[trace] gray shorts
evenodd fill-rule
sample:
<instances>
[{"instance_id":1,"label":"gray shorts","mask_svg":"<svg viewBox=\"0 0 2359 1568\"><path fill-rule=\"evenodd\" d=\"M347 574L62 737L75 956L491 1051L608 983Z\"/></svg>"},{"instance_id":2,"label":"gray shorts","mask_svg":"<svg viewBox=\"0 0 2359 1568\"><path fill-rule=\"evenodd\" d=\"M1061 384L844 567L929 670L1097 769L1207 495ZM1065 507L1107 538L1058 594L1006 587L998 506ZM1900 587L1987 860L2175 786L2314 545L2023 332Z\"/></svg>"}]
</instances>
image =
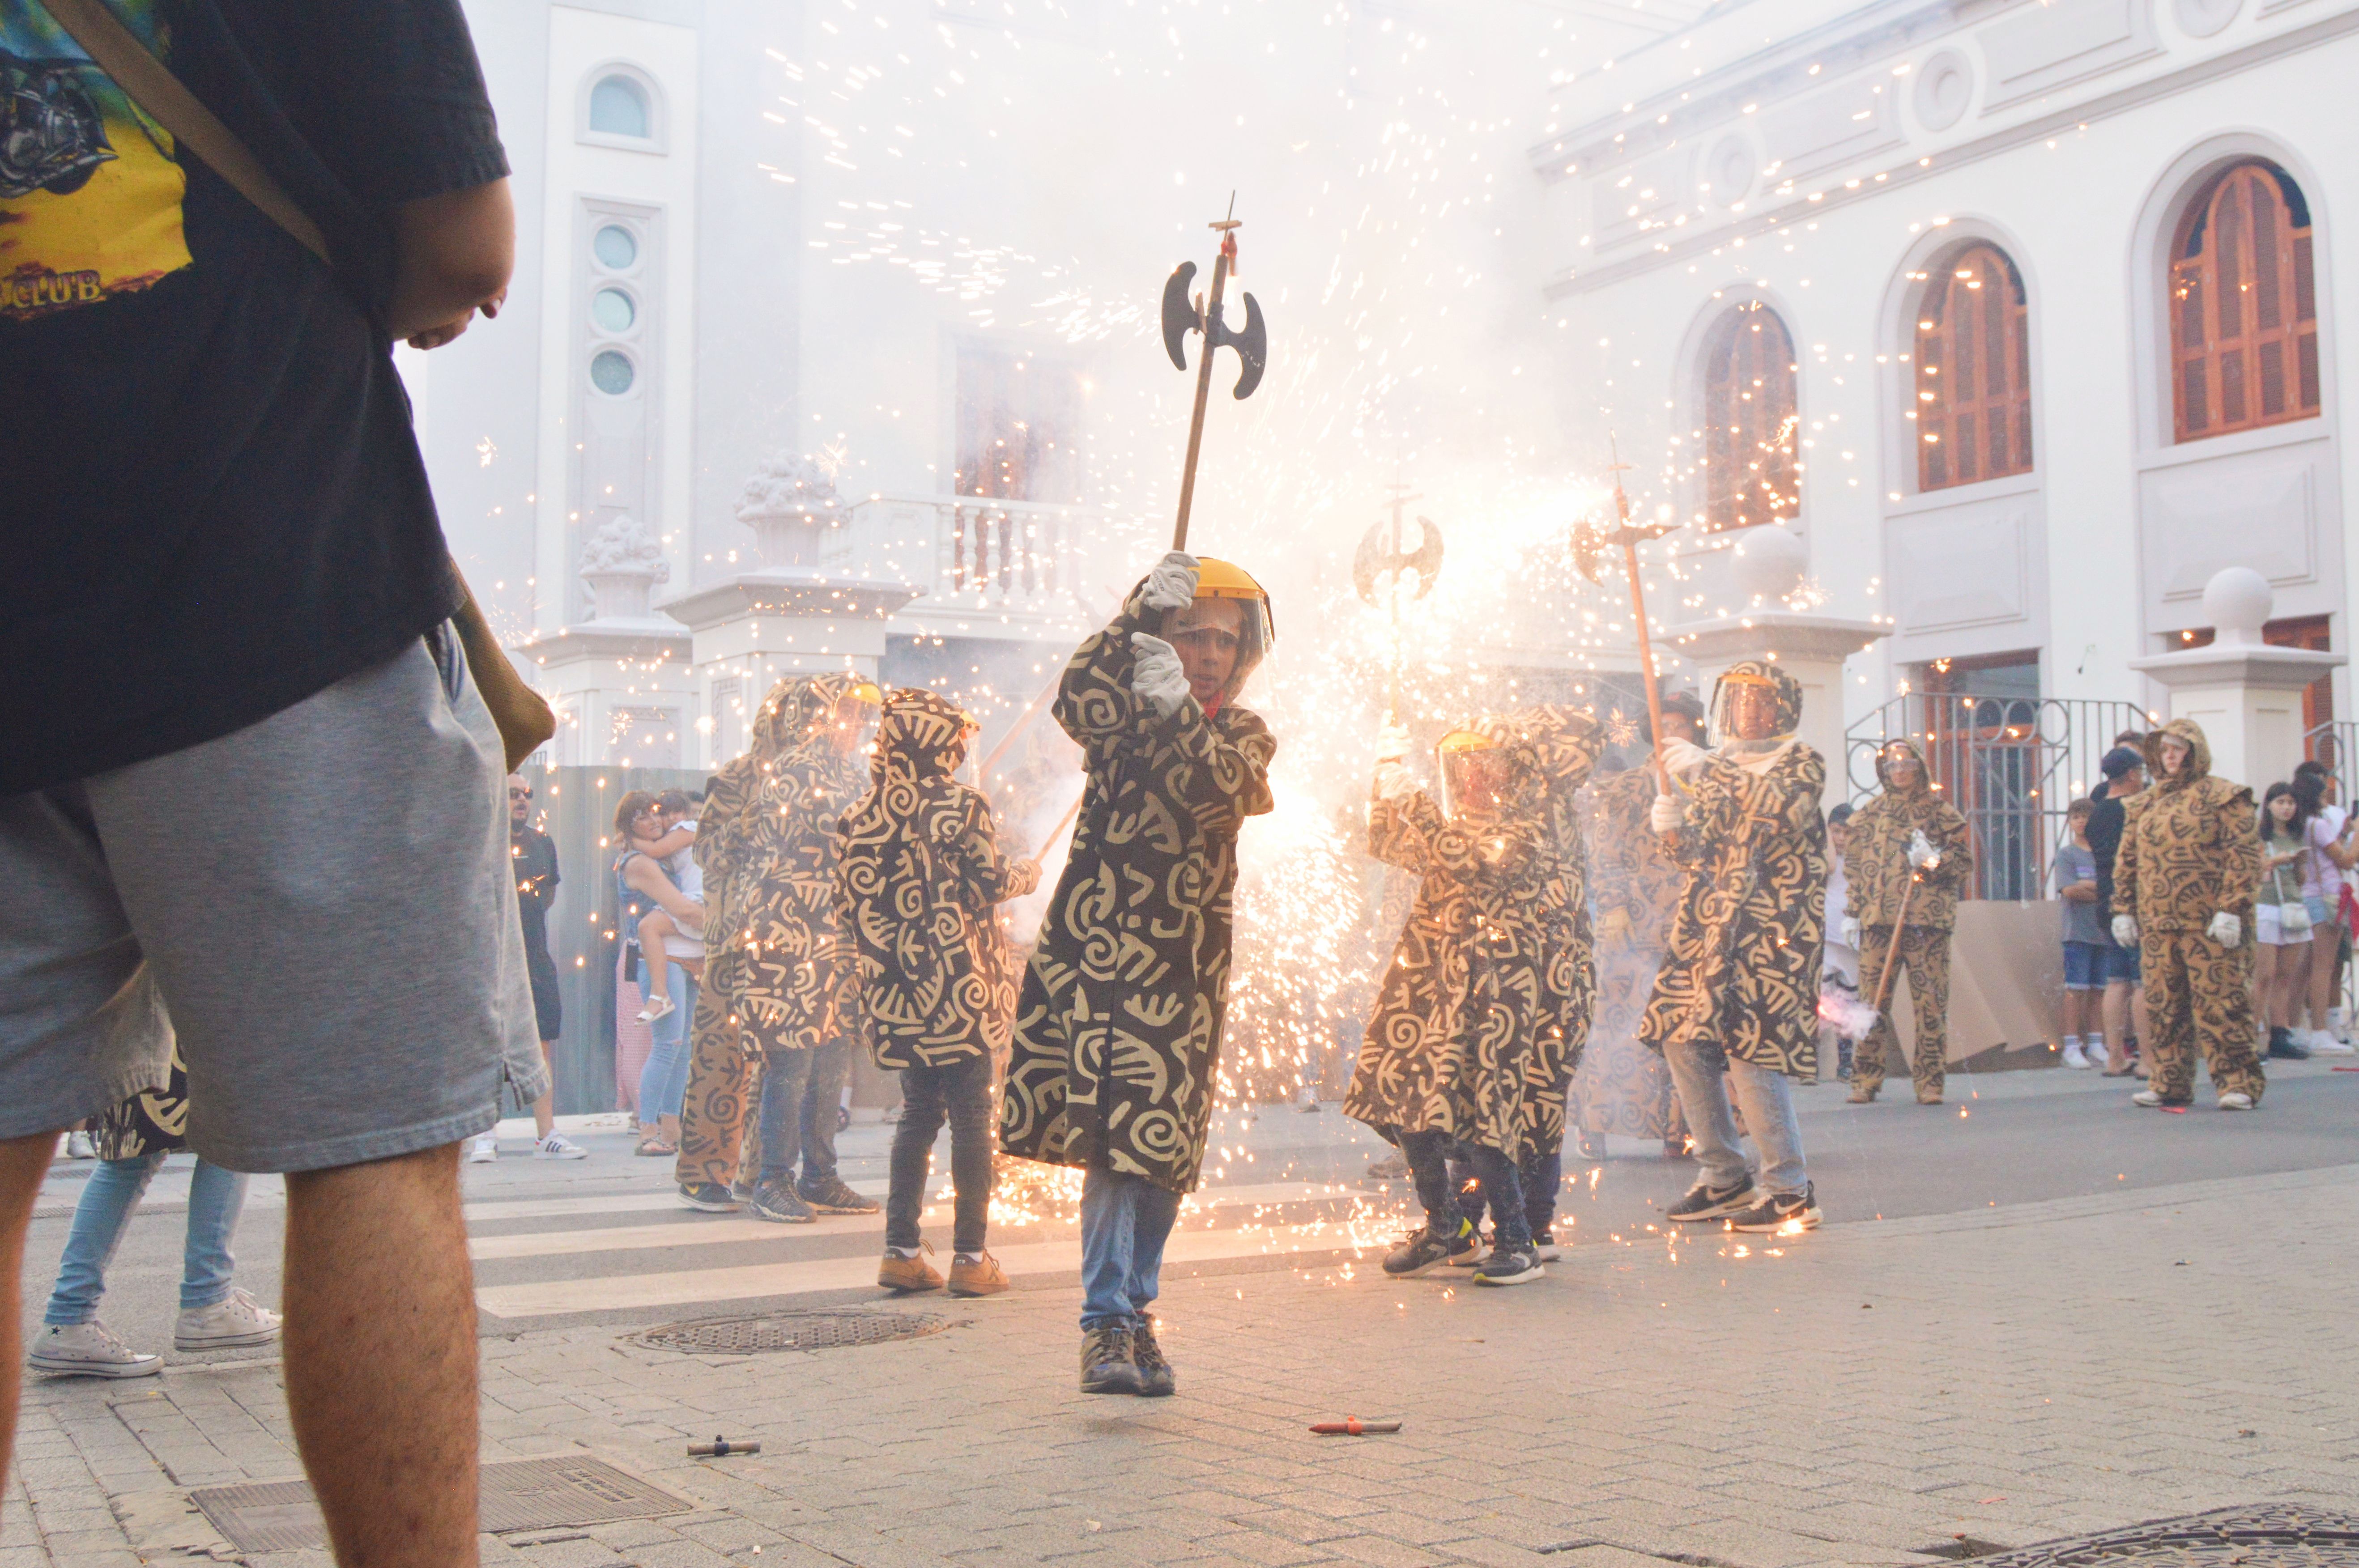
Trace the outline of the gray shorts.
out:
<instances>
[{"instance_id":1,"label":"gray shorts","mask_svg":"<svg viewBox=\"0 0 2359 1568\"><path fill-rule=\"evenodd\" d=\"M528 1101L546 1090L511 871L502 742L467 671L456 636L445 626L401 654L232 735L92 778L0 800L0 1138L55 1131L166 1081L176 1029L189 1074L189 1142L204 1158L236 1172L288 1172L343 1166L451 1143L491 1126L504 1088Z\"/></svg>"}]
</instances>

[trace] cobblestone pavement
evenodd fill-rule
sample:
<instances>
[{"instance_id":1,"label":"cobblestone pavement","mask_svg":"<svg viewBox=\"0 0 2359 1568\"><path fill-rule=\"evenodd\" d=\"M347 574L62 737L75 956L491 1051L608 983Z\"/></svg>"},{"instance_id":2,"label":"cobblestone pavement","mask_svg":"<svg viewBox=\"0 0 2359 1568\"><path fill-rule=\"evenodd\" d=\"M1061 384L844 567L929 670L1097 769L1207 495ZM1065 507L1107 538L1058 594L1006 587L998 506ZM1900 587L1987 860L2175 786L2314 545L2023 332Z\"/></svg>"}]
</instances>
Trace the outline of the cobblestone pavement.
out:
<instances>
[{"instance_id":1,"label":"cobblestone pavement","mask_svg":"<svg viewBox=\"0 0 2359 1568\"><path fill-rule=\"evenodd\" d=\"M2236 1504L2297 1500L2348 1509L2359 1498L2358 1079L2310 1071L2272 1088L2271 1108L2324 1109L2344 1138L2341 1160L2178 1183L2094 1184L2029 1201L1983 1200L1976 1144L1937 1152L1925 1119L1880 1122L1946 1162L1955 1207L1878 1220L1864 1217L1784 1242L1719 1236L1677 1247L1638 1223L1582 1224L1579 1244L1536 1285L1491 1292L1440 1280L1386 1283L1366 1259L1235 1254L1167 1282L1162 1307L1181 1393L1169 1401L1089 1398L1075 1392L1076 1297L1069 1265L994 1302L883 1304L951 1317L948 1332L897 1345L734 1358L645 1348L627 1336L647 1322L777 1304L773 1299L484 1321L485 1458L587 1452L695 1502L696 1511L622 1524L484 1538L484 1562L554 1568L1055 1563L1581 1563L1585 1568L1745 1568L1916 1563ZM38 1380L27 1388L18 1472L0 1506L0 1568L91 1567L236 1555L186 1500L189 1487L298 1476L275 1361L213 1360L129 1385ZM2075 1158L2123 1138L2180 1137L2190 1173L2205 1168L2197 1137L2265 1137L2269 1116L2129 1119L2055 1073L1998 1091L2087 1121ZM1401 1418L1396 1437L1312 1438L1304 1427L1345 1413ZM684 1445L720 1433L763 1442L760 1455L691 1462ZM298 1552L250 1558L271 1568L326 1563ZM1262 1136L1304 1136L1268 1117ZM788 1304L842 1300L832 1288Z\"/></svg>"}]
</instances>

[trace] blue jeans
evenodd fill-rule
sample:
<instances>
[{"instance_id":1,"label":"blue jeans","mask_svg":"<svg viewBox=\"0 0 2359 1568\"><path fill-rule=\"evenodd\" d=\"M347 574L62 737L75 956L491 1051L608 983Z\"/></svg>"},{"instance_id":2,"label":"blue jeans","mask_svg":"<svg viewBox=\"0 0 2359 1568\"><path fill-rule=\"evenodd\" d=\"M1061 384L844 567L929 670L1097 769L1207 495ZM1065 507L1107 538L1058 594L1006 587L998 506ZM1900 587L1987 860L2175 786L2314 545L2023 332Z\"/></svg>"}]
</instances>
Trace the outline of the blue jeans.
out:
<instances>
[{"instance_id":1,"label":"blue jeans","mask_svg":"<svg viewBox=\"0 0 2359 1568\"><path fill-rule=\"evenodd\" d=\"M1561 1147L1542 1156L1535 1148L1514 1171L1521 1195L1520 1207L1529 1237L1551 1232L1562 1176ZM1484 1223L1486 1207L1495 1234L1506 1236L1506 1210L1475 1169L1468 1152L1460 1148L1450 1164L1450 1179L1461 1214L1479 1229Z\"/></svg>"},{"instance_id":2,"label":"blue jeans","mask_svg":"<svg viewBox=\"0 0 2359 1568\"><path fill-rule=\"evenodd\" d=\"M651 1127L658 1117L680 1115L690 1070L688 1033L698 994L696 983L678 963L671 963L669 969L669 990L676 1007L650 1025L652 1046L639 1079L638 1111L642 1127ZM651 978L644 954L638 977L643 995Z\"/></svg>"},{"instance_id":3,"label":"blue jeans","mask_svg":"<svg viewBox=\"0 0 2359 1568\"><path fill-rule=\"evenodd\" d=\"M1179 1212L1181 1197L1141 1177L1092 1167L1086 1172L1082 1202L1083 1303L1081 1322L1083 1329L1139 1324L1158 1292L1159 1271L1165 1246Z\"/></svg>"},{"instance_id":4,"label":"blue jeans","mask_svg":"<svg viewBox=\"0 0 2359 1568\"><path fill-rule=\"evenodd\" d=\"M763 1066L758 1105L760 1152L759 1184L792 1179L799 1159L803 1184L815 1184L836 1178L838 1168L835 1144L841 1094L851 1070L853 1042L849 1037L812 1049L772 1054Z\"/></svg>"},{"instance_id":5,"label":"blue jeans","mask_svg":"<svg viewBox=\"0 0 2359 1568\"><path fill-rule=\"evenodd\" d=\"M1746 1126L1759 1151L1758 1185L1772 1196L1799 1195L1810 1184L1788 1082L1782 1074L1728 1056L1724 1075L1720 1066L1721 1052L1713 1045L1691 1042L1669 1044L1664 1053L1705 1180L1717 1190L1751 1177L1750 1164L1731 1111L1731 1093L1743 1108Z\"/></svg>"},{"instance_id":6,"label":"blue jeans","mask_svg":"<svg viewBox=\"0 0 2359 1568\"><path fill-rule=\"evenodd\" d=\"M101 1162L93 1171L79 1200L43 1322L53 1326L80 1325L95 1320L104 1290L106 1270L148 1184L167 1156L160 1152ZM182 1310L208 1307L225 1300L231 1292L234 1262L231 1246L245 1196L248 1178L200 1159L195 1165L190 1195L179 1302Z\"/></svg>"}]
</instances>

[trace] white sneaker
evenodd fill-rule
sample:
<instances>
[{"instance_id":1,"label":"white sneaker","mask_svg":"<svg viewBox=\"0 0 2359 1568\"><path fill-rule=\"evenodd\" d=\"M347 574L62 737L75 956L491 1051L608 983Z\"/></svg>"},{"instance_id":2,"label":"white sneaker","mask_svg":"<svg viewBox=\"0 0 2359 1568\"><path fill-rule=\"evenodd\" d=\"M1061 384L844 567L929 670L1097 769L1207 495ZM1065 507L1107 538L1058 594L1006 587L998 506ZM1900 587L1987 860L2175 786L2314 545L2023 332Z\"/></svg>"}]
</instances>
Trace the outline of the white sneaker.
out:
<instances>
[{"instance_id":1,"label":"white sneaker","mask_svg":"<svg viewBox=\"0 0 2359 1568\"><path fill-rule=\"evenodd\" d=\"M497 1139L495 1131L488 1130L476 1136L471 1142L468 1156L469 1163L483 1163L495 1162L497 1158Z\"/></svg>"},{"instance_id":2,"label":"white sneaker","mask_svg":"<svg viewBox=\"0 0 2359 1568\"><path fill-rule=\"evenodd\" d=\"M535 1152L537 1158L553 1160L575 1160L587 1158L588 1151L566 1139L560 1134L553 1131L537 1143Z\"/></svg>"},{"instance_id":3,"label":"white sneaker","mask_svg":"<svg viewBox=\"0 0 2359 1568\"><path fill-rule=\"evenodd\" d=\"M2061 1065L2068 1069L2081 1070L2088 1068L2091 1064L2083 1053L2081 1042L2074 1040L2064 1044L2061 1055Z\"/></svg>"},{"instance_id":4,"label":"white sneaker","mask_svg":"<svg viewBox=\"0 0 2359 1568\"><path fill-rule=\"evenodd\" d=\"M668 994L650 998L636 1016L638 1022L647 1023L661 1019L676 1010L676 1005Z\"/></svg>"},{"instance_id":5,"label":"white sneaker","mask_svg":"<svg viewBox=\"0 0 2359 1568\"><path fill-rule=\"evenodd\" d=\"M2255 1108L2255 1102L2249 1095L2235 1090L2221 1094L2218 1099L2218 1108L2223 1111L2248 1111Z\"/></svg>"},{"instance_id":6,"label":"white sneaker","mask_svg":"<svg viewBox=\"0 0 2359 1568\"><path fill-rule=\"evenodd\" d=\"M2309 1041L2310 1048L2313 1055L2325 1054L2329 1055L2350 1054L2354 1054L2354 1046L2339 1041L2327 1030L2318 1030L2311 1033Z\"/></svg>"},{"instance_id":7,"label":"white sneaker","mask_svg":"<svg viewBox=\"0 0 2359 1568\"><path fill-rule=\"evenodd\" d=\"M93 1321L74 1325L45 1325L34 1341L27 1360L30 1368L39 1372L125 1379L158 1374L163 1366L159 1356L134 1352L101 1323Z\"/></svg>"},{"instance_id":8,"label":"white sneaker","mask_svg":"<svg viewBox=\"0 0 2359 1568\"><path fill-rule=\"evenodd\" d=\"M244 1289L233 1289L229 1296L211 1306L183 1310L175 1323L175 1350L185 1352L261 1346L276 1342L281 1337L283 1323L281 1315L259 1305Z\"/></svg>"},{"instance_id":9,"label":"white sneaker","mask_svg":"<svg viewBox=\"0 0 2359 1568\"><path fill-rule=\"evenodd\" d=\"M69 1132L66 1141L65 1157L70 1159L85 1160L95 1158L94 1141L92 1134L85 1130L77 1130Z\"/></svg>"},{"instance_id":10,"label":"white sneaker","mask_svg":"<svg viewBox=\"0 0 2359 1568\"><path fill-rule=\"evenodd\" d=\"M2149 1108L2160 1107L2164 1101L2157 1090L2147 1088L2135 1092L2130 1098L2132 1105Z\"/></svg>"}]
</instances>

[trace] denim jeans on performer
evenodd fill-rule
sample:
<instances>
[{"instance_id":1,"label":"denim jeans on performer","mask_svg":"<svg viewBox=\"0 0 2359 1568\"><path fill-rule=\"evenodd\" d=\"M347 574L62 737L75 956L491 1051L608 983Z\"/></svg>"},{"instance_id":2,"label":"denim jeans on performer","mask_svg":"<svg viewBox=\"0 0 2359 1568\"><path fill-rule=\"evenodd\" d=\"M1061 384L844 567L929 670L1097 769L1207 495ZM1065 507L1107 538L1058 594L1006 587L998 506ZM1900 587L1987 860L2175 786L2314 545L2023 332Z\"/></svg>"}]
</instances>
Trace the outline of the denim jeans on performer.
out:
<instances>
[{"instance_id":1,"label":"denim jeans on performer","mask_svg":"<svg viewBox=\"0 0 2359 1568\"><path fill-rule=\"evenodd\" d=\"M1513 1247L1529 1243L1532 1235L1520 1175L1515 1163L1497 1149L1457 1143L1440 1131L1414 1131L1402 1134L1400 1146L1428 1217L1430 1232L1438 1236L1455 1235L1461 1219L1460 1194L1448 1171L1451 1154L1459 1153L1491 1202L1499 1244Z\"/></svg>"},{"instance_id":2,"label":"denim jeans on performer","mask_svg":"<svg viewBox=\"0 0 2359 1568\"><path fill-rule=\"evenodd\" d=\"M761 1157L758 1182L794 1181L799 1162L803 1183L819 1184L837 1177L836 1134L842 1088L849 1078L854 1044L848 1037L813 1049L777 1053L763 1068L758 1108Z\"/></svg>"},{"instance_id":3,"label":"denim jeans on performer","mask_svg":"<svg viewBox=\"0 0 2359 1568\"><path fill-rule=\"evenodd\" d=\"M1086 1172L1082 1202L1083 1305L1080 1322L1084 1330L1140 1323L1158 1292L1160 1266L1165 1246L1179 1212L1181 1197L1141 1177L1093 1167Z\"/></svg>"},{"instance_id":4,"label":"denim jeans on performer","mask_svg":"<svg viewBox=\"0 0 2359 1568\"><path fill-rule=\"evenodd\" d=\"M899 1071L903 1106L892 1144L886 1241L890 1246L914 1249L920 1241L920 1218L936 1138L947 1119L951 1139L951 1161L955 1195L953 1248L959 1253L980 1253L985 1247L992 1174L994 1100L991 1092L992 1065L988 1056L973 1056L943 1067L914 1066Z\"/></svg>"},{"instance_id":5,"label":"denim jeans on performer","mask_svg":"<svg viewBox=\"0 0 2359 1568\"><path fill-rule=\"evenodd\" d=\"M1669 1044L1664 1054L1690 1130L1694 1152L1706 1181L1717 1190L1751 1178L1770 1195L1799 1195L1810 1184L1789 1086L1784 1075L1729 1056L1723 1073L1717 1048L1691 1042ZM1754 1173L1730 1108L1732 1093L1758 1151L1759 1169Z\"/></svg>"},{"instance_id":6,"label":"denim jeans on performer","mask_svg":"<svg viewBox=\"0 0 2359 1568\"><path fill-rule=\"evenodd\" d=\"M51 1326L75 1325L96 1320L104 1291L106 1271L132 1217L165 1155L160 1152L101 1162L92 1172L77 1206L54 1287L42 1321ZM181 1310L202 1309L226 1300L232 1289L234 1264L232 1244L246 1193L247 1177L200 1159L191 1174L179 1300Z\"/></svg>"}]
</instances>

